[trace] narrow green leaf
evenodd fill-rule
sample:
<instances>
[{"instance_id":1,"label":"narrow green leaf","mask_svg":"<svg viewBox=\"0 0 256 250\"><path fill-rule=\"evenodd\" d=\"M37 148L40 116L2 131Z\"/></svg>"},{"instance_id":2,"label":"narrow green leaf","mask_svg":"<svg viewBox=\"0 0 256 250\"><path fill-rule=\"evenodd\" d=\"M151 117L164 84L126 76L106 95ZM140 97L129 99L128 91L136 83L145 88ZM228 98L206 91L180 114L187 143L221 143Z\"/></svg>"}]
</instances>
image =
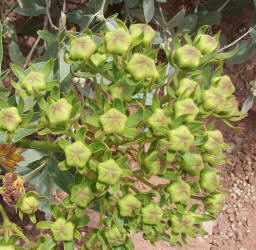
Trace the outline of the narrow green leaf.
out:
<instances>
[{"instance_id":1,"label":"narrow green leaf","mask_svg":"<svg viewBox=\"0 0 256 250\"><path fill-rule=\"evenodd\" d=\"M50 250L54 248L56 244L56 242L51 236L48 240L43 243L44 244L40 246L41 248L41 250Z\"/></svg>"},{"instance_id":2,"label":"narrow green leaf","mask_svg":"<svg viewBox=\"0 0 256 250\"><path fill-rule=\"evenodd\" d=\"M141 107L139 107L135 114L132 115L128 117L126 124L127 127L135 127L143 118L144 111L143 110Z\"/></svg>"},{"instance_id":3,"label":"narrow green leaf","mask_svg":"<svg viewBox=\"0 0 256 250\"><path fill-rule=\"evenodd\" d=\"M92 152L92 153L96 153L102 151L108 150L109 149L107 145L105 143L101 142L96 142L94 143L93 143L88 146L89 148Z\"/></svg>"},{"instance_id":4,"label":"narrow green leaf","mask_svg":"<svg viewBox=\"0 0 256 250\"><path fill-rule=\"evenodd\" d=\"M13 140L12 138L12 143L15 143L19 141L25 137L26 137L33 134L39 130L39 128L30 128L32 129L26 128L20 128L14 135Z\"/></svg>"},{"instance_id":5,"label":"narrow green leaf","mask_svg":"<svg viewBox=\"0 0 256 250\"><path fill-rule=\"evenodd\" d=\"M9 73L11 71L8 69L3 72L0 71L0 84L1 82L1 81L5 79Z\"/></svg>"},{"instance_id":6,"label":"narrow green leaf","mask_svg":"<svg viewBox=\"0 0 256 250\"><path fill-rule=\"evenodd\" d=\"M81 241L81 234L76 228L74 231L74 237L79 241Z\"/></svg>"},{"instance_id":7,"label":"narrow green leaf","mask_svg":"<svg viewBox=\"0 0 256 250\"><path fill-rule=\"evenodd\" d=\"M21 81L24 79L27 73L20 67L19 66L14 64L10 64L11 69L18 79Z\"/></svg>"},{"instance_id":8,"label":"narrow green leaf","mask_svg":"<svg viewBox=\"0 0 256 250\"><path fill-rule=\"evenodd\" d=\"M80 127L82 128L79 128L78 132L77 132L75 140L78 141L84 141L86 137L86 128L84 127Z\"/></svg>"},{"instance_id":9,"label":"narrow green leaf","mask_svg":"<svg viewBox=\"0 0 256 250\"><path fill-rule=\"evenodd\" d=\"M10 57L12 62L20 66L23 66L25 62L25 59L21 51L20 50L17 40L13 38L10 43L9 48L9 55Z\"/></svg>"},{"instance_id":10,"label":"narrow green leaf","mask_svg":"<svg viewBox=\"0 0 256 250\"><path fill-rule=\"evenodd\" d=\"M100 126L99 122L99 118L95 116L91 116L87 115L84 117L83 116L83 121L84 123L89 124L95 127L99 127Z\"/></svg>"},{"instance_id":11,"label":"narrow green leaf","mask_svg":"<svg viewBox=\"0 0 256 250\"><path fill-rule=\"evenodd\" d=\"M84 215L83 218L74 218L76 219L72 220L73 224L77 227L75 228L80 228L86 226L88 223L89 225L90 219L91 218L87 215Z\"/></svg>"},{"instance_id":12,"label":"narrow green leaf","mask_svg":"<svg viewBox=\"0 0 256 250\"><path fill-rule=\"evenodd\" d=\"M1 109L9 107L9 105L7 101L1 98L0 99L0 107Z\"/></svg>"},{"instance_id":13,"label":"narrow green leaf","mask_svg":"<svg viewBox=\"0 0 256 250\"><path fill-rule=\"evenodd\" d=\"M65 241L63 242L64 250L75 250L75 246L74 241Z\"/></svg>"},{"instance_id":14,"label":"narrow green leaf","mask_svg":"<svg viewBox=\"0 0 256 250\"><path fill-rule=\"evenodd\" d=\"M136 128L130 128L126 127L122 134L125 138L126 137L130 139L134 138L137 134L137 132Z\"/></svg>"},{"instance_id":15,"label":"narrow green leaf","mask_svg":"<svg viewBox=\"0 0 256 250\"><path fill-rule=\"evenodd\" d=\"M242 129L242 127L234 127L231 123L224 119L221 120L229 127L235 130Z\"/></svg>"},{"instance_id":16,"label":"narrow green leaf","mask_svg":"<svg viewBox=\"0 0 256 250\"><path fill-rule=\"evenodd\" d=\"M74 177L72 175L69 171L60 171L55 161L51 157L48 161L48 169L49 173L53 180L56 184L58 186L64 191L67 193L70 193L69 186L70 185L72 185L74 181Z\"/></svg>"},{"instance_id":17,"label":"narrow green leaf","mask_svg":"<svg viewBox=\"0 0 256 250\"><path fill-rule=\"evenodd\" d=\"M23 89L22 88L20 84L15 82L12 80L11 79L11 84L15 89L19 90Z\"/></svg>"},{"instance_id":18,"label":"narrow green leaf","mask_svg":"<svg viewBox=\"0 0 256 250\"><path fill-rule=\"evenodd\" d=\"M236 54L238 50L239 44L237 44L235 48L230 51L224 53L220 53L215 56L216 59L220 59L224 60L232 57Z\"/></svg>"},{"instance_id":19,"label":"narrow green leaf","mask_svg":"<svg viewBox=\"0 0 256 250\"><path fill-rule=\"evenodd\" d=\"M46 30L38 30L37 33L39 37L45 41L50 43L51 42L57 42L58 35L57 37L57 35L50 32Z\"/></svg>"},{"instance_id":20,"label":"narrow green leaf","mask_svg":"<svg viewBox=\"0 0 256 250\"><path fill-rule=\"evenodd\" d=\"M52 214L55 219L56 219L63 216L63 214L59 208L56 204L51 204L50 209Z\"/></svg>"},{"instance_id":21,"label":"narrow green leaf","mask_svg":"<svg viewBox=\"0 0 256 250\"><path fill-rule=\"evenodd\" d=\"M42 72L45 76L45 80L47 80L52 72L53 71L54 59L50 59L44 66L42 70Z\"/></svg>"},{"instance_id":22,"label":"narrow green leaf","mask_svg":"<svg viewBox=\"0 0 256 250\"><path fill-rule=\"evenodd\" d=\"M45 229L49 229L53 223L52 221L41 221L39 222L38 222L36 226L38 227L36 228Z\"/></svg>"}]
</instances>

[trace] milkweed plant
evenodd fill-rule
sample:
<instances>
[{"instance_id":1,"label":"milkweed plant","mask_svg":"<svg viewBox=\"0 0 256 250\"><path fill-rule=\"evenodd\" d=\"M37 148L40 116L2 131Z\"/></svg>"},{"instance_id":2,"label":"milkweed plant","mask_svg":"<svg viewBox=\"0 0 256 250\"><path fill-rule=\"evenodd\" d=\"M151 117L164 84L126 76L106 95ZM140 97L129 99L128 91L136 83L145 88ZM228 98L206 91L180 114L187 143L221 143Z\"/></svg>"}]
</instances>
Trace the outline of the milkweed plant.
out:
<instances>
[{"instance_id":1,"label":"milkweed plant","mask_svg":"<svg viewBox=\"0 0 256 250\"><path fill-rule=\"evenodd\" d=\"M82 249L135 249L131 237L138 232L142 232L144 238L153 244L162 240L178 245L188 244L187 237L194 237L207 234L202 227L203 222L215 219L216 214L222 211L225 204L225 190L221 190L221 172L216 168L226 162L224 151L229 146L224 142L222 133L207 118L214 117L233 127L230 122L237 121L243 118L245 114L238 111L238 103L234 95L235 88L229 76L221 74L224 60L232 56L236 52L219 53L219 33L214 36L206 34L207 26L201 27L193 39L186 31L182 37L177 37L158 48L152 48L151 41L157 34L148 24L132 24L128 29L122 21L116 20L119 27L113 30L106 30L99 35L95 35L89 30L77 36L69 34L69 40L64 59L69 66L72 79L63 87L58 79L48 80L54 68L54 60L47 61L40 72L32 63L26 71L15 65L10 66L19 81L11 82L18 100L16 105L6 105L0 112L0 131L5 134L7 142L11 142L16 132L23 128L37 128L37 135L35 140L20 140L18 146L46 151L46 157L53 159L62 175L72 175L74 181L68 185L67 196L58 204L51 204L51 220L37 221L35 214L40 205L40 200L47 198L34 191L26 192L20 189L20 194L15 206L21 218L25 213L38 228L48 229L47 234L42 234L36 243L27 240L30 249L54 249L63 244L65 249L74 249L75 243ZM86 236L82 236L80 228L86 226L91 219L87 209L94 209L99 215L98 223ZM15 239L26 237L20 232L17 237L9 233L2 238L0 249L14 249ZM78 90L80 82L93 88L93 95L85 97ZM158 52L165 53L165 58L158 61ZM25 101L28 97L37 104L33 106Z\"/></svg>"}]
</instances>

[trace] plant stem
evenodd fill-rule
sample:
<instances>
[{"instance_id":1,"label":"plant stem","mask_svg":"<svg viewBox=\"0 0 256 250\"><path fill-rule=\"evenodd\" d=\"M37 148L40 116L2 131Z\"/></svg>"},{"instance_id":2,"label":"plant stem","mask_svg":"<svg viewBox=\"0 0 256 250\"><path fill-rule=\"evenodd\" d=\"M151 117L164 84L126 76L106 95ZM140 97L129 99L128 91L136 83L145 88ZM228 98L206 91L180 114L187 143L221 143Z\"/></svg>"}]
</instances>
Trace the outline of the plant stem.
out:
<instances>
[{"instance_id":1,"label":"plant stem","mask_svg":"<svg viewBox=\"0 0 256 250\"><path fill-rule=\"evenodd\" d=\"M39 37L41 36L38 36L31 49L28 55L24 64L23 69L25 69L29 63L33 54L33 53L37 46L41 38ZM48 24L48 22L47 15L44 20L44 25L43 30L45 30Z\"/></svg>"},{"instance_id":2,"label":"plant stem","mask_svg":"<svg viewBox=\"0 0 256 250\"><path fill-rule=\"evenodd\" d=\"M101 199L100 202L100 208L99 223L99 228L102 229L103 227L103 222L104 208L103 199Z\"/></svg>"},{"instance_id":3,"label":"plant stem","mask_svg":"<svg viewBox=\"0 0 256 250\"><path fill-rule=\"evenodd\" d=\"M94 88L96 96L97 104L100 106L102 106L100 93L96 77L93 77L94 84Z\"/></svg>"},{"instance_id":4,"label":"plant stem","mask_svg":"<svg viewBox=\"0 0 256 250\"><path fill-rule=\"evenodd\" d=\"M128 187L130 188L137 194L141 193L140 192L136 187L131 185L131 186Z\"/></svg>"},{"instance_id":5,"label":"plant stem","mask_svg":"<svg viewBox=\"0 0 256 250\"><path fill-rule=\"evenodd\" d=\"M229 2L231 0L226 0L226 2L224 2L224 4L216 11L220 12L224 9Z\"/></svg>"},{"instance_id":6,"label":"plant stem","mask_svg":"<svg viewBox=\"0 0 256 250\"><path fill-rule=\"evenodd\" d=\"M156 189L156 186L155 186L151 183L146 180L138 174L134 173L132 174L140 181L146 185L153 189Z\"/></svg>"},{"instance_id":7,"label":"plant stem","mask_svg":"<svg viewBox=\"0 0 256 250\"><path fill-rule=\"evenodd\" d=\"M17 228L17 225L11 222L10 221L4 209L0 203L0 214L2 215L4 227L6 229L5 232L6 233L8 233L8 230L9 228L22 238L26 244L32 248L33 246L34 248L34 245L23 233L19 228L18 226Z\"/></svg>"},{"instance_id":8,"label":"plant stem","mask_svg":"<svg viewBox=\"0 0 256 250\"><path fill-rule=\"evenodd\" d=\"M101 70L99 67L95 67L92 63L88 63L88 64L94 72L94 73L98 73L108 80L112 82L112 83L114 82L114 78Z\"/></svg>"},{"instance_id":9,"label":"plant stem","mask_svg":"<svg viewBox=\"0 0 256 250\"><path fill-rule=\"evenodd\" d=\"M250 27L249 30L237 39L231 43L218 50L218 52L221 52L231 47L237 43L243 38L247 35L253 30L256 28L256 24L254 27Z\"/></svg>"},{"instance_id":10,"label":"plant stem","mask_svg":"<svg viewBox=\"0 0 256 250\"><path fill-rule=\"evenodd\" d=\"M60 148L59 145L55 143L55 144L50 142L34 140L27 140L23 139L14 144L19 147L30 148L44 151L57 152L62 152L61 146Z\"/></svg>"},{"instance_id":11,"label":"plant stem","mask_svg":"<svg viewBox=\"0 0 256 250\"><path fill-rule=\"evenodd\" d=\"M206 198L202 197L192 195L191 197L192 199L203 200Z\"/></svg>"},{"instance_id":12,"label":"plant stem","mask_svg":"<svg viewBox=\"0 0 256 250\"><path fill-rule=\"evenodd\" d=\"M38 167L32 171L27 174L23 176L22 176L25 180L27 182L32 178L40 171L45 167L45 162Z\"/></svg>"}]
</instances>

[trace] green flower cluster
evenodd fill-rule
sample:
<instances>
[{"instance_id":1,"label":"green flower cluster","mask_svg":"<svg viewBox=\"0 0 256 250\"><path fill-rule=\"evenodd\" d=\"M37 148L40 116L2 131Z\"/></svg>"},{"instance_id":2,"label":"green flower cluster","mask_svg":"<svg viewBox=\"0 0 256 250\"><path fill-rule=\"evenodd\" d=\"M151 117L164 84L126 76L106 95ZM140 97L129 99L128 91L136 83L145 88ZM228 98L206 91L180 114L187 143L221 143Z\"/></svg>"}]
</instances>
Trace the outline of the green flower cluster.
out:
<instances>
[{"instance_id":1,"label":"green flower cluster","mask_svg":"<svg viewBox=\"0 0 256 250\"><path fill-rule=\"evenodd\" d=\"M55 245L60 241L66 243L82 237L77 229L88 224L90 220L86 208L99 210L99 225L85 242L84 249L110 249L121 246L131 249L135 248L128 236L142 230L144 238L154 243L167 237L175 244L179 244L179 233L184 238L204 233L201 224L222 210L226 198L221 187L220 173L216 167L226 162L223 151L226 147L222 133L211 124L207 126L204 119L210 116L222 119L225 123L231 126L228 120L233 121L244 118L244 114L238 111L238 106L233 94L235 90L230 77L220 75L223 59L230 57L232 53L218 53L219 42L218 35L210 36L205 34L206 27L202 27L194 39L184 33L186 44L181 44L178 38L174 38L173 49L163 45L169 65L157 62L157 50L152 49L151 41L157 34L148 24L134 24L128 28L118 19L118 29L107 30L97 37L89 31L77 37L70 35L71 40L64 60L70 64L71 74L78 79L85 78L83 82L93 85L95 96L83 95L79 81L73 81L74 86L69 86L66 91L60 90L57 80L45 81L51 73L47 70L53 64L50 60L41 72L32 71L23 78L20 85L12 84L24 96L32 96L37 102L36 111L41 114L37 124L39 138L44 141L45 135L54 135L46 138L52 142L54 149L49 155L59 168L53 175L60 174L67 177L56 184L65 187L67 196L60 205L52 205L51 210L56 221L44 224L39 222L37 226L51 229ZM22 117L27 112L15 107L6 107L0 111L0 128L13 136L18 128L23 126ZM36 197L32 196L23 198L19 208L22 213L34 214L40 205ZM210 65L216 66L214 71L210 72ZM154 184L153 178L158 179L160 184ZM200 213L197 207L204 205ZM152 95L152 102L147 101ZM25 118L24 125L29 122ZM66 179L71 181L65 184ZM168 68L172 68L171 74Z\"/></svg>"}]
</instances>

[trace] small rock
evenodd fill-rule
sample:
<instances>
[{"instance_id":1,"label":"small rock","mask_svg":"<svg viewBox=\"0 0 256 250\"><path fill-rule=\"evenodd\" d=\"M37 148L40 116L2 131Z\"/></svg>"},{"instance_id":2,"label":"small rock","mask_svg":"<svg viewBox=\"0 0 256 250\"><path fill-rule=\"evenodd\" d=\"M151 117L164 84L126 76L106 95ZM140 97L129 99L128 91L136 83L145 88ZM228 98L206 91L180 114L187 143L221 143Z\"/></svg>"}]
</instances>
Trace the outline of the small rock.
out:
<instances>
[{"instance_id":1,"label":"small rock","mask_svg":"<svg viewBox=\"0 0 256 250\"><path fill-rule=\"evenodd\" d=\"M231 232L229 232L228 235L229 238L232 238L233 237L233 233Z\"/></svg>"},{"instance_id":2,"label":"small rock","mask_svg":"<svg viewBox=\"0 0 256 250\"><path fill-rule=\"evenodd\" d=\"M236 234L237 239L240 241L244 240L243 239L243 236L242 231L237 231Z\"/></svg>"},{"instance_id":3,"label":"small rock","mask_svg":"<svg viewBox=\"0 0 256 250\"><path fill-rule=\"evenodd\" d=\"M234 170L234 172L235 176L240 177L243 172L243 170L241 166L241 162L239 162L236 166Z\"/></svg>"},{"instance_id":4,"label":"small rock","mask_svg":"<svg viewBox=\"0 0 256 250\"><path fill-rule=\"evenodd\" d=\"M252 222L251 221L247 219L246 223L248 227L251 227L252 226Z\"/></svg>"},{"instance_id":5,"label":"small rock","mask_svg":"<svg viewBox=\"0 0 256 250\"><path fill-rule=\"evenodd\" d=\"M249 183L253 185L253 183L254 185L256 181L255 180L254 176L250 176L249 179Z\"/></svg>"},{"instance_id":6,"label":"small rock","mask_svg":"<svg viewBox=\"0 0 256 250\"><path fill-rule=\"evenodd\" d=\"M233 209L230 207L225 211L229 214L233 213Z\"/></svg>"},{"instance_id":7,"label":"small rock","mask_svg":"<svg viewBox=\"0 0 256 250\"><path fill-rule=\"evenodd\" d=\"M234 214L233 216L232 214L229 218L230 222L234 222L235 220Z\"/></svg>"}]
</instances>

